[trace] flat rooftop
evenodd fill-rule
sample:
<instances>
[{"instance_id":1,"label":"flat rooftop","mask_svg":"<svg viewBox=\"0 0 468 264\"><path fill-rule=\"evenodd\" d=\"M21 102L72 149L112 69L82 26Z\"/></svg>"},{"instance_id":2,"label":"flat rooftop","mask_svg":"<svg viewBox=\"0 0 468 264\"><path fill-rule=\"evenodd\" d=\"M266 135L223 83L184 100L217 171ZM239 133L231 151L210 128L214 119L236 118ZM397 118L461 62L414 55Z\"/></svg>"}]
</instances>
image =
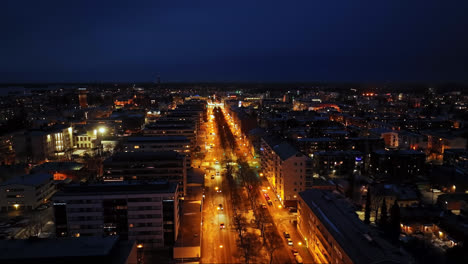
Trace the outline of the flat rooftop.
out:
<instances>
[{"instance_id":1,"label":"flat rooftop","mask_svg":"<svg viewBox=\"0 0 468 264\"><path fill-rule=\"evenodd\" d=\"M36 186L41 184L54 178L51 174L42 173L38 173L36 174L28 174L12 178L0 184L0 186L10 185L15 184L21 185Z\"/></svg>"},{"instance_id":2,"label":"flat rooftop","mask_svg":"<svg viewBox=\"0 0 468 264\"><path fill-rule=\"evenodd\" d=\"M84 166L84 164L76 162L47 162L36 166L31 170L36 171L76 171L81 170Z\"/></svg>"},{"instance_id":3,"label":"flat rooftop","mask_svg":"<svg viewBox=\"0 0 468 264\"><path fill-rule=\"evenodd\" d=\"M315 215L344 250L354 263L405 263L409 260L395 247L379 236L376 231L361 221L358 217L349 203L343 198L332 192L316 189L311 189L299 193L300 196Z\"/></svg>"},{"instance_id":4,"label":"flat rooftop","mask_svg":"<svg viewBox=\"0 0 468 264\"><path fill-rule=\"evenodd\" d=\"M119 152L108 158L103 163L120 162L144 162L149 161L166 160L183 159L184 155L174 151L159 151L155 152Z\"/></svg>"},{"instance_id":5,"label":"flat rooftop","mask_svg":"<svg viewBox=\"0 0 468 264\"><path fill-rule=\"evenodd\" d=\"M117 236L109 236L107 237L90 237L43 239L11 240L0 240L0 263L1 260L22 259L38 259L37 263L41 263L40 258L78 257L89 256L104 256L109 255L114 246L118 243L119 237Z\"/></svg>"},{"instance_id":6,"label":"flat rooftop","mask_svg":"<svg viewBox=\"0 0 468 264\"><path fill-rule=\"evenodd\" d=\"M197 200L183 200L179 203L181 203L182 212L180 225L179 229L179 233L176 241L174 247L197 247L201 246L201 201Z\"/></svg>"},{"instance_id":7,"label":"flat rooftop","mask_svg":"<svg viewBox=\"0 0 468 264\"><path fill-rule=\"evenodd\" d=\"M130 143L151 142L189 142L188 138L184 136L131 136L126 138L126 142Z\"/></svg>"},{"instance_id":8,"label":"flat rooftop","mask_svg":"<svg viewBox=\"0 0 468 264\"><path fill-rule=\"evenodd\" d=\"M110 195L114 194L118 195L127 194L158 193L168 193L173 194L176 192L178 184L174 182L160 181L147 182L137 181L123 181L121 182L107 182L92 184L74 184L66 185L63 190L60 191L54 195L54 199L58 197L69 196L92 195L104 195L102 194Z\"/></svg>"}]
</instances>

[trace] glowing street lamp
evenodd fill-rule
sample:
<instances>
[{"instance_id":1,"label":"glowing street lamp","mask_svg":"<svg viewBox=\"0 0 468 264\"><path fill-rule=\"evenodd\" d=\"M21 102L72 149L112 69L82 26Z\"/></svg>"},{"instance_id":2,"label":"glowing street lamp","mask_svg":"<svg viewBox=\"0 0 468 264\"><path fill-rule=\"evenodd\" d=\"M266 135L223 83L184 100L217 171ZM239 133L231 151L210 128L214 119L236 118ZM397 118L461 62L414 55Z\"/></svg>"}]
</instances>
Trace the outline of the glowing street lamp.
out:
<instances>
[{"instance_id":1,"label":"glowing street lamp","mask_svg":"<svg viewBox=\"0 0 468 264\"><path fill-rule=\"evenodd\" d=\"M137 247L139 249L143 248L143 244L138 244Z\"/></svg>"}]
</instances>

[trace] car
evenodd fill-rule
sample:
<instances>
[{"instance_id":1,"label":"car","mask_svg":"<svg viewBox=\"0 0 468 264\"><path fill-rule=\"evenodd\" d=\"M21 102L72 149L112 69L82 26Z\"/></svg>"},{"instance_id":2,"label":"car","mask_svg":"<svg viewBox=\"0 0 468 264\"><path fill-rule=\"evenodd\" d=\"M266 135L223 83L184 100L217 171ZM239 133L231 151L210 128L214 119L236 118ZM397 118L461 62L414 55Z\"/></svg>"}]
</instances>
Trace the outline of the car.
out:
<instances>
[{"instance_id":1,"label":"car","mask_svg":"<svg viewBox=\"0 0 468 264\"><path fill-rule=\"evenodd\" d=\"M215 163L217 166L219 163L219 161L216 160Z\"/></svg>"},{"instance_id":2,"label":"car","mask_svg":"<svg viewBox=\"0 0 468 264\"><path fill-rule=\"evenodd\" d=\"M211 175L211 179L214 179L216 177L213 175Z\"/></svg>"},{"instance_id":3,"label":"car","mask_svg":"<svg viewBox=\"0 0 468 264\"><path fill-rule=\"evenodd\" d=\"M289 246L292 246L293 245L293 241L289 238L287 238L287 242Z\"/></svg>"},{"instance_id":4,"label":"car","mask_svg":"<svg viewBox=\"0 0 468 264\"><path fill-rule=\"evenodd\" d=\"M269 206L272 206L273 204L271 200L268 200L267 203Z\"/></svg>"},{"instance_id":5,"label":"car","mask_svg":"<svg viewBox=\"0 0 468 264\"><path fill-rule=\"evenodd\" d=\"M225 227L224 223L221 223L220 225L220 229L225 229Z\"/></svg>"},{"instance_id":6,"label":"car","mask_svg":"<svg viewBox=\"0 0 468 264\"><path fill-rule=\"evenodd\" d=\"M298 264L303 264L303 260L301 256L298 254L295 256L295 259L297 263Z\"/></svg>"},{"instance_id":7,"label":"car","mask_svg":"<svg viewBox=\"0 0 468 264\"><path fill-rule=\"evenodd\" d=\"M261 208L266 209L267 207L263 202L261 205Z\"/></svg>"},{"instance_id":8,"label":"car","mask_svg":"<svg viewBox=\"0 0 468 264\"><path fill-rule=\"evenodd\" d=\"M223 205L221 204L219 204L217 208L219 210L223 210Z\"/></svg>"},{"instance_id":9,"label":"car","mask_svg":"<svg viewBox=\"0 0 468 264\"><path fill-rule=\"evenodd\" d=\"M292 247L291 251L294 256L298 255L299 254L297 249L293 248Z\"/></svg>"},{"instance_id":10,"label":"car","mask_svg":"<svg viewBox=\"0 0 468 264\"><path fill-rule=\"evenodd\" d=\"M283 234L286 239L290 238L290 234L287 232L283 232Z\"/></svg>"},{"instance_id":11,"label":"car","mask_svg":"<svg viewBox=\"0 0 468 264\"><path fill-rule=\"evenodd\" d=\"M218 170L216 173L216 176L220 176L220 172Z\"/></svg>"}]
</instances>

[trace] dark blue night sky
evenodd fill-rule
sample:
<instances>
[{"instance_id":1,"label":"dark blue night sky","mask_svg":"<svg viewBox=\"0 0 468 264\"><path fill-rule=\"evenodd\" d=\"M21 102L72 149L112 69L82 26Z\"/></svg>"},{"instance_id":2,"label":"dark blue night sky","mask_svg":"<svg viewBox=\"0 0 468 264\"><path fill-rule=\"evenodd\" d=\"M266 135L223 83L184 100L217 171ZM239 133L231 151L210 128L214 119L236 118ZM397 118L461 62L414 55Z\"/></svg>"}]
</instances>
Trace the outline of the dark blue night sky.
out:
<instances>
[{"instance_id":1,"label":"dark blue night sky","mask_svg":"<svg viewBox=\"0 0 468 264\"><path fill-rule=\"evenodd\" d=\"M134 1L97 0L89 1L44 0L38 1L3 0L0 13L0 82L35 82L154 81L159 72L163 81L468 81L468 1L464 0L390 0L386 1L334 0L290 0L206 1L202 0Z\"/></svg>"}]
</instances>

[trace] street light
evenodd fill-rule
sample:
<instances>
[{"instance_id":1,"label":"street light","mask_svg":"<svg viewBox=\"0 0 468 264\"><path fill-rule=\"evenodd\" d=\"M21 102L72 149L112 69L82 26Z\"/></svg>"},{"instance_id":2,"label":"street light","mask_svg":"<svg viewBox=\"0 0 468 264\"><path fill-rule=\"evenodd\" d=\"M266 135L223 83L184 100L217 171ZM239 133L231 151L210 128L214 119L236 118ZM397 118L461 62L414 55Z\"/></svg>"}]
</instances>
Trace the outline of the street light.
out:
<instances>
[{"instance_id":1,"label":"street light","mask_svg":"<svg viewBox=\"0 0 468 264\"><path fill-rule=\"evenodd\" d=\"M143 244L141 243L139 244L137 244L137 263L139 264L143 263L142 252L141 253L143 246Z\"/></svg>"}]
</instances>

